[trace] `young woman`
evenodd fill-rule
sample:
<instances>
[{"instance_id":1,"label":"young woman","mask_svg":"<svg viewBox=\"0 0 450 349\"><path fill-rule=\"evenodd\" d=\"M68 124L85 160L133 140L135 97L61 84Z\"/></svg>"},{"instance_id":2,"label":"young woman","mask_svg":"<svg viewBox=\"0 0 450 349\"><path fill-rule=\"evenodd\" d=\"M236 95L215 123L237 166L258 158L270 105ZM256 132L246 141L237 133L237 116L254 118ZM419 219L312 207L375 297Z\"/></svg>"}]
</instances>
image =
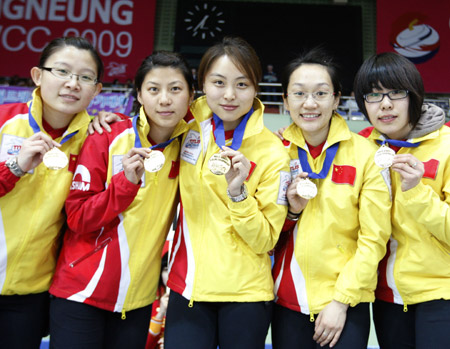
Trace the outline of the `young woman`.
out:
<instances>
[{"instance_id":1,"label":"young woman","mask_svg":"<svg viewBox=\"0 0 450 349\"><path fill-rule=\"evenodd\" d=\"M1 212L0 239L0 335L4 348L38 348L42 337L48 329L48 291L56 262L59 233L65 221L63 210L65 200L68 194L74 170L74 162L85 139L90 119L86 109L93 98L101 91L102 85L100 81L103 71L103 65L98 54L90 43L83 38L70 37L55 39L48 44L42 52L38 66L31 69L31 76L37 87L29 103L0 105L1 143L0 162L0 208ZM47 168L46 164L52 167L52 155L60 170Z\"/></svg>"},{"instance_id":2,"label":"young woman","mask_svg":"<svg viewBox=\"0 0 450 349\"><path fill-rule=\"evenodd\" d=\"M392 209L392 235L389 241L386 256L380 264L374 311L374 319L378 340L382 348L450 348L450 339L448 332L450 325L450 227L449 215L450 191L450 129L444 125L445 113L438 107L424 103L424 88L420 74L409 60L395 53L383 53L373 56L364 62L355 79L355 95L359 108L374 126L361 132L376 144L384 144L383 149L392 149L391 170L393 204Z\"/></svg>"},{"instance_id":3,"label":"young woman","mask_svg":"<svg viewBox=\"0 0 450 349\"><path fill-rule=\"evenodd\" d=\"M287 212L285 192L289 178L288 155L279 141L263 124L263 104L256 98L258 83L261 77L261 68L257 55L247 42L239 38L226 38L206 51L199 66L199 85L206 95L196 100L190 108L196 120L191 121L181 149L180 188L182 206L177 230L173 242L168 285L171 290L169 301L164 342L166 348L237 348L263 348L271 316L271 301L273 297L273 282L271 278L271 262L267 252L274 248Z\"/></svg>"},{"instance_id":4,"label":"young woman","mask_svg":"<svg viewBox=\"0 0 450 349\"><path fill-rule=\"evenodd\" d=\"M54 297L51 302L50 317L50 335L52 348L80 347L99 348L145 347L151 314L151 304L155 299L159 279L162 248L176 209L178 186L179 153L181 136L188 128L184 119L193 95L191 72L184 59L178 54L166 52L157 52L146 58L138 69L135 79L138 99L142 106L138 116L111 125L111 133L95 134L88 137L81 151L66 206L68 226L50 292Z\"/></svg>"},{"instance_id":5,"label":"young woman","mask_svg":"<svg viewBox=\"0 0 450 349\"><path fill-rule=\"evenodd\" d=\"M351 132L343 119L336 112L341 92L336 67L331 58L322 49L315 49L289 62L281 79L285 106L294 122L283 133L292 159L290 165L293 180L288 189L289 211L282 238L277 246L273 271L276 298L272 323L272 341L274 348L317 348L325 346L340 348L367 348L370 322L369 303L374 300L377 266L385 251L385 245L390 233L390 204L388 187L373 160L376 147L365 139Z\"/></svg>"}]
</instances>

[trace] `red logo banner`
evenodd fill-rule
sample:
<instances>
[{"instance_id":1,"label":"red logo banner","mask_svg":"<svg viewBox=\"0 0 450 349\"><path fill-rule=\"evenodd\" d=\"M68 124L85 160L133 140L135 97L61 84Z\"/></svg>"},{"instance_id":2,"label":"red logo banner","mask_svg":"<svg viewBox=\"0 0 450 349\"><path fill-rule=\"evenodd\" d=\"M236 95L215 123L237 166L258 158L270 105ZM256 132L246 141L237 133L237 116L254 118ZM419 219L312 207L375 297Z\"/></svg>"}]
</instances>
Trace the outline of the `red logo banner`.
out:
<instances>
[{"instance_id":1,"label":"red logo banner","mask_svg":"<svg viewBox=\"0 0 450 349\"><path fill-rule=\"evenodd\" d=\"M30 68L38 64L40 54L47 43L55 38L63 36L83 36L92 42L99 52L105 65L105 74L103 80L109 82L118 79L122 82L133 78L138 67L144 58L152 52L153 46L155 9L156 0L137 1L127 0L0 0L0 76L9 76L16 74L21 77L28 77Z\"/></svg>"},{"instance_id":2,"label":"red logo banner","mask_svg":"<svg viewBox=\"0 0 450 349\"><path fill-rule=\"evenodd\" d=\"M377 0L377 52L396 52L406 57L415 63L423 78L426 92L431 93L450 93L450 72L447 68L450 54L450 2L439 0L403 0L399 1Z\"/></svg>"}]
</instances>

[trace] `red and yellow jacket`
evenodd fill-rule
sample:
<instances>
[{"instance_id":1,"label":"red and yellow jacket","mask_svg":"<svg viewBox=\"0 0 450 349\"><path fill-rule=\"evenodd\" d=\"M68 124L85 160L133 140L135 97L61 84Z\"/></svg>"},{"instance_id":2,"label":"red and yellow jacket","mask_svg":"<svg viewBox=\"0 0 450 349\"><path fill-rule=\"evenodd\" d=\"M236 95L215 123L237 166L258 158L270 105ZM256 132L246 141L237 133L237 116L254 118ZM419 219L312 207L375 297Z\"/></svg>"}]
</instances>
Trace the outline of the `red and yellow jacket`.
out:
<instances>
[{"instance_id":1,"label":"red and yellow jacket","mask_svg":"<svg viewBox=\"0 0 450 349\"><path fill-rule=\"evenodd\" d=\"M74 117L63 136L55 139L58 143L68 135L75 134L59 148L69 157L69 166L57 171L49 169L42 163L19 179L4 165L7 159L18 154L23 141L33 135L35 131L30 125L30 113L42 132L46 133L42 124L42 102L39 88L33 92L33 100L27 103L0 105L0 267L0 289L2 295L23 295L48 291L56 262L57 254L60 244L60 231L65 222L64 203L68 195L77 157L86 136L90 118L85 110Z\"/></svg>"},{"instance_id":2,"label":"red and yellow jacket","mask_svg":"<svg viewBox=\"0 0 450 349\"><path fill-rule=\"evenodd\" d=\"M136 136L131 119L127 119L113 124L111 133L96 134L88 137L82 149L66 206L68 225L50 293L59 297L92 305L110 311L123 312L139 308L152 303L155 299L159 278L162 249L176 210L178 187L178 172L180 141L179 137L188 129L185 120L181 120L170 137L175 139L163 150L166 160L162 169L155 173L145 172L139 185L135 185L126 179L122 166L122 158L135 144ZM142 107L137 124L138 135L143 147L152 146L147 138L150 128Z\"/></svg>"}]
</instances>

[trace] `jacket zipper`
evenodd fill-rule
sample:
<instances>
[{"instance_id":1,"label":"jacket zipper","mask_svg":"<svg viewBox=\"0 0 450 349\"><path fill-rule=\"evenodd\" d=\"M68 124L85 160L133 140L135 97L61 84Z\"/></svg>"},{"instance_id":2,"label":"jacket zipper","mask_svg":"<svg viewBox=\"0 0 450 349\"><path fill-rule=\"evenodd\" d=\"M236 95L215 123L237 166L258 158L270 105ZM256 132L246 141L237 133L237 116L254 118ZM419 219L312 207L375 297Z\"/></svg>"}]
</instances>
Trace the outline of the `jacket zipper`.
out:
<instances>
[{"instance_id":1,"label":"jacket zipper","mask_svg":"<svg viewBox=\"0 0 450 349\"><path fill-rule=\"evenodd\" d=\"M112 238L110 237L106 238L101 244L97 246L93 249L74 261L69 264L70 267L72 268L89 257L102 249L108 245L112 240Z\"/></svg>"},{"instance_id":2,"label":"jacket zipper","mask_svg":"<svg viewBox=\"0 0 450 349\"><path fill-rule=\"evenodd\" d=\"M11 264L11 267L16 267L17 265L16 261L21 259L25 248L28 246L31 235L29 232L29 228L28 231L25 235L25 238L21 245L19 250L14 260ZM43 191L41 190L40 193L39 199L37 203L36 207L40 207L44 197ZM48 180L48 174L50 170L46 170L44 176L43 183L46 183ZM33 223L35 220L35 216L37 215L33 215L33 222L28 226L32 228L35 224ZM37 167L36 167L33 174L27 174L30 175L37 175ZM5 286L7 281L5 278L4 286ZM11 273L11 275L15 275L15 273ZM10 270L14 270L16 269L12 269ZM42 189L42 185L41 188Z\"/></svg>"}]
</instances>

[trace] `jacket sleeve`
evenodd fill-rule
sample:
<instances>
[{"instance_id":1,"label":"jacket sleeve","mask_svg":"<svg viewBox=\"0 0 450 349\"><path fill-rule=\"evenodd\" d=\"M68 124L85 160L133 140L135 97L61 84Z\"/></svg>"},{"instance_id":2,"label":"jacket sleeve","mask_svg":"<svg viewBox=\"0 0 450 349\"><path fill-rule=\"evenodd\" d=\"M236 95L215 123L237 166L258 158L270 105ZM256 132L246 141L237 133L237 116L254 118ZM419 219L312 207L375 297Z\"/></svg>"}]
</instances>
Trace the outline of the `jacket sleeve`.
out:
<instances>
[{"instance_id":1,"label":"jacket sleeve","mask_svg":"<svg viewBox=\"0 0 450 349\"><path fill-rule=\"evenodd\" d=\"M350 258L339 275L335 287L335 291L333 297L337 301L354 306L360 303L362 294L370 294L371 299L374 299L374 291L376 287L378 263L384 256L386 252L386 245L391 233L391 201L387 185L384 181L379 168L375 165L373 161L367 161L363 184L360 192L359 203L359 220L360 228L358 232L356 247L356 251L342 251L340 252L352 254Z\"/></svg>"},{"instance_id":2,"label":"jacket sleeve","mask_svg":"<svg viewBox=\"0 0 450 349\"><path fill-rule=\"evenodd\" d=\"M441 197L434 191L432 187L421 182L416 187L404 192L398 190L397 195L403 196L404 207L408 210L417 223L422 224L425 228L431 234L443 245L446 250L450 253L450 183L445 183Z\"/></svg>"},{"instance_id":3,"label":"jacket sleeve","mask_svg":"<svg viewBox=\"0 0 450 349\"><path fill-rule=\"evenodd\" d=\"M133 201L140 187L140 183L137 185L129 182L122 171L113 176L109 185L106 185L108 166L108 151L109 147L108 134L105 133L101 135L95 134L87 138L81 150L72 184L70 193L66 201L65 207L68 219L67 220L70 229L79 233L89 233L100 229L109 223L128 207ZM83 186L76 185L82 180ZM85 181L90 178L90 183Z\"/></svg>"},{"instance_id":4,"label":"jacket sleeve","mask_svg":"<svg viewBox=\"0 0 450 349\"><path fill-rule=\"evenodd\" d=\"M283 171L289 174L289 158L287 152L282 148L276 148L283 150L280 152L272 152L276 155L271 158L267 158L267 163L272 163L265 171L261 177L253 197L249 192L248 198L240 202L233 202L229 200L228 207L230 211L232 224L239 235L254 252L259 254L268 252L273 249L277 242L287 214L287 205L277 203L282 192L281 173Z\"/></svg>"},{"instance_id":5,"label":"jacket sleeve","mask_svg":"<svg viewBox=\"0 0 450 349\"><path fill-rule=\"evenodd\" d=\"M0 165L0 197L2 197L8 193L14 188L16 183L18 182L20 178L14 175L10 170L5 164L7 162L1 162Z\"/></svg>"}]
</instances>

